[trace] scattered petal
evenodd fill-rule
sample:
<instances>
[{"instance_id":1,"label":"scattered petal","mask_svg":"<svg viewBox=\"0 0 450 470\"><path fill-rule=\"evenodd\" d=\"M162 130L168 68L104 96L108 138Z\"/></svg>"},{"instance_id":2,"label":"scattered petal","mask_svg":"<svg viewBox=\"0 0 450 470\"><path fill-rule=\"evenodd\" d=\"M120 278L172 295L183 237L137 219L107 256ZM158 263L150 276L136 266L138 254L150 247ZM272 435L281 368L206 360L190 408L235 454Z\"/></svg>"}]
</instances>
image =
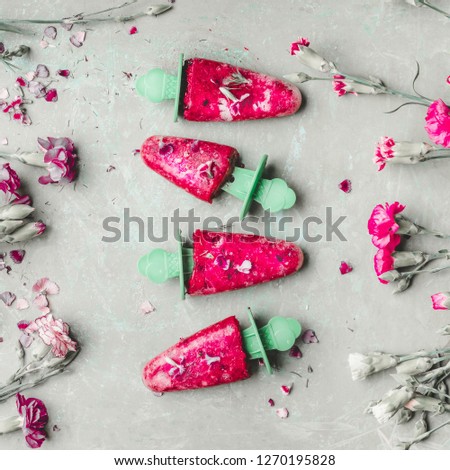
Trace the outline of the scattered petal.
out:
<instances>
[{"instance_id":1,"label":"scattered petal","mask_svg":"<svg viewBox=\"0 0 450 470\"><path fill-rule=\"evenodd\" d=\"M16 84L22 87L23 87L27 86L27 82L23 77L19 76L16 80Z\"/></svg>"},{"instance_id":2,"label":"scattered petal","mask_svg":"<svg viewBox=\"0 0 450 470\"><path fill-rule=\"evenodd\" d=\"M42 310L48 308L48 300L45 294L39 294L34 298L33 303L40 309L38 310L44 311Z\"/></svg>"},{"instance_id":3,"label":"scattered petal","mask_svg":"<svg viewBox=\"0 0 450 470\"><path fill-rule=\"evenodd\" d=\"M5 137L4 139L3 137L0 141L1 145L8 145L8 139Z\"/></svg>"},{"instance_id":4,"label":"scattered petal","mask_svg":"<svg viewBox=\"0 0 450 470\"><path fill-rule=\"evenodd\" d=\"M245 260L241 265L236 267L237 271L238 271L245 274L249 274L252 267L252 263L248 260Z\"/></svg>"},{"instance_id":5,"label":"scattered petal","mask_svg":"<svg viewBox=\"0 0 450 470\"><path fill-rule=\"evenodd\" d=\"M152 313L157 310L156 309L151 303L150 301L146 300L141 304L140 308L140 312L143 314L147 314Z\"/></svg>"},{"instance_id":6,"label":"scattered petal","mask_svg":"<svg viewBox=\"0 0 450 470\"><path fill-rule=\"evenodd\" d=\"M132 26L129 30L129 34L132 35L136 34L138 31L137 27L136 26Z\"/></svg>"},{"instance_id":7,"label":"scattered petal","mask_svg":"<svg viewBox=\"0 0 450 470\"><path fill-rule=\"evenodd\" d=\"M271 407L275 406L275 403L273 399L271 397L268 401L268 405Z\"/></svg>"},{"instance_id":8,"label":"scattered petal","mask_svg":"<svg viewBox=\"0 0 450 470\"><path fill-rule=\"evenodd\" d=\"M283 395L288 396L290 394L293 387L293 384L289 385L291 386L285 385L281 385L281 391Z\"/></svg>"},{"instance_id":9,"label":"scattered petal","mask_svg":"<svg viewBox=\"0 0 450 470\"><path fill-rule=\"evenodd\" d=\"M303 342L307 344L314 343L318 343L319 341L316 335L314 330L310 329L308 329L303 333L302 338Z\"/></svg>"},{"instance_id":10,"label":"scattered petal","mask_svg":"<svg viewBox=\"0 0 450 470\"><path fill-rule=\"evenodd\" d=\"M2 88L1 90L0 88L0 100L7 100L5 99L9 98L9 93L7 89L6 88Z\"/></svg>"},{"instance_id":11,"label":"scattered petal","mask_svg":"<svg viewBox=\"0 0 450 470\"><path fill-rule=\"evenodd\" d=\"M23 333L19 338L19 341L21 345L25 348L27 348L31 345L33 341L33 337L31 335Z\"/></svg>"},{"instance_id":12,"label":"scattered petal","mask_svg":"<svg viewBox=\"0 0 450 470\"><path fill-rule=\"evenodd\" d=\"M47 41L43 40L41 40L40 43L40 47L44 49L46 49L48 46L49 45Z\"/></svg>"},{"instance_id":13,"label":"scattered petal","mask_svg":"<svg viewBox=\"0 0 450 470\"><path fill-rule=\"evenodd\" d=\"M73 23L68 20L70 20L69 18L65 18L61 24L61 27L67 31L71 31L71 28L72 30L74 24Z\"/></svg>"},{"instance_id":14,"label":"scattered petal","mask_svg":"<svg viewBox=\"0 0 450 470\"><path fill-rule=\"evenodd\" d=\"M41 64L39 64L36 69L36 76L40 78L48 78L50 74L49 70L45 65Z\"/></svg>"},{"instance_id":15,"label":"scattered petal","mask_svg":"<svg viewBox=\"0 0 450 470\"><path fill-rule=\"evenodd\" d=\"M298 358L302 358L303 355L301 351L297 345L295 345L290 349L289 354L290 357Z\"/></svg>"},{"instance_id":16,"label":"scattered petal","mask_svg":"<svg viewBox=\"0 0 450 470\"><path fill-rule=\"evenodd\" d=\"M14 294L8 291L4 291L6 292L0 293L0 298L4 303L7 306L11 306L14 301L15 301L16 297Z\"/></svg>"},{"instance_id":17,"label":"scattered petal","mask_svg":"<svg viewBox=\"0 0 450 470\"><path fill-rule=\"evenodd\" d=\"M220 267L220 268L224 270L228 270L230 268L230 264L231 264L230 260L226 258L222 255L218 255L214 261L214 265L216 265Z\"/></svg>"},{"instance_id":18,"label":"scattered petal","mask_svg":"<svg viewBox=\"0 0 450 470\"><path fill-rule=\"evenodd\" d=\"M0 54L5 54L3 53L7 50L6 49L3 42L0 42Z\"/></svg>"},{"instance_id":19,"label":"scattered petal","mask_svg":"<svg viewBox=\"0 0 450 470\"><path fill-rule=\"evenodd\" d=\"M339 183L339 189L346 193L350 193L352 189L352 185L351 180L347 179L346 179Z\"/></svg>"},{"instance_id":20,"label":"scattered petal","mask_svg":"<svg viewBox=\"0 0 450 470\"><path fill-rule=\"evenodd\" d=\"M20 298L22 299L18 299L15 305L15 308L18 310L24 310L29 308L29 303L26 299Z\"/></svg>"},{"instance_id":21,"label":"scattered petal","mask_svg":"<svg viewBox=\"0 0 450 470\"><path fill-rule=\"evenodd\" d=\"M349 264L343 261L342 261L340 266L339 268L341 275L344 275L349 273L353 271L353 267Z\"/></svg>"},{"instance_id":22,"label":"scattered petal","mask_svg":"<svg viewBox=\"0 0 450 470\"><path fill-rule=\"evenodd\" d=\"M70 41L73 46L77 47L81 47L83 44L86 36L86 32L82 31L79 31L70 37Z\"/></svg>"},{"instance_id":23,"label":"scattered petal","mask_svg":"<svg viewBox=\"0 0 450 470\"><path fill-rule=\"evenodd\" d=\"M287 408L280 408L276 410L276 413L279 418L284 419L288 418L289 414Z\"/></svg>"},{"instance_id":24,"label":"scattered petal","mask_svg":"<svg viewBox=\"0 0 450 470\"><path fill-rule=\"evenodd\" d=\"M56 71L57 75L61 76L66 78L70 76L70 70L66 69L60 69Z\"/></svg>"},{"instance_id":25,"label":"scattered petal","mask_svg":"<svg viewBox=\"0 0 450 470\"><path fill-rule=\"evenodd\" d=\"M47 26L44 31L44 35L49 38L54 40L55 39L57 35L57 31L55 27L53 26Z\"/></svg>"},{"instance_id":26,"label":"scattered petal","mask_svg":"<svg viewBox=\"0 0 450 470\"><path fill-rule=\"evenodd\" d=\"M29 322L25 320L22 320L17 323L18 330L24 330L28 327L29 323Z\"/></svg>"},{"instance_id":27,"label":"scattered petal","mask_svg":"<svg viewBox=\"0 0 450 470\"><path fill-rule=\"evenodd\" d=\"M45 96L45 100L48 102L57 102L58 100L58 94L56 89L51 89L49 90L48 90Z\"/></svg>"},{"instance_id":28,"label":"scattered petal","mask_svg":"<svg viewBox=\"0 0 450 470\"><path fill-rule=\"evenodd\" d=\"M30 71L25 74L26 79L30 82L31 81L36 77L36 72L34 71Z\"/></svg>"},{"instance_id":29,"label":"scattered petal","mask_svg":"<svg viewBox=\"0 0 450 470\"><path fill-rule=\"evenodd\" d=\"M24 251L26 250L11 250L9 253L9 255L15 264L19 264L22 262L26 252Z\"/></svg>"}]
</instances>

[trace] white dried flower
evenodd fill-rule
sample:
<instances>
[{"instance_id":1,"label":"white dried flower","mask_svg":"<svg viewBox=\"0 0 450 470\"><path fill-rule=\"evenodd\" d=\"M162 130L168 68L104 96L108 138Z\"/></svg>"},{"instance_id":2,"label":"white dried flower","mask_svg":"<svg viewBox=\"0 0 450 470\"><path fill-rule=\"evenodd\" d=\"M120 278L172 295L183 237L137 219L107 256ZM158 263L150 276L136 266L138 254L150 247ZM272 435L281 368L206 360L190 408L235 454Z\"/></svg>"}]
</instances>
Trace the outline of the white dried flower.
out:
<instances>
[{"instance_id":1,"label":"white dried flower","mask_svg":"<svg viewBox=\"0 0 450 470\"><path fill-rule=\"evenodd\" d=\"M414 394L413 390L409 388L405 387L401 387L392 390L387 393L377 405L372 408L372 413L379 423L385 423L396 414L398 410L411 400Z\"/></svg>"},{"instance_id":2,"label":"white dried flower","mask_svg":"<svg viewBox=\"0 0 450 470\"><path fill-rule=\"evenodd\" d=\"M307 74L302 72L298 73L295 73L284 75L283 78L294 83L298 83L300 84L308 81L313 80L313 78Z\"/></svg>"},{"instance_id":3,"label":"white dried flower","mask_svg":"<svg viewBox=\"0 0 450 470\"><path fill-rule=\"evenodd\" d=\"M350 367L353 381L364 380L369 376L380 371L396 366L398 363L398 358L390 354L386 354L381 352L376 352L365 355L358 353L353 353L349 355L348 360Z\"/></svg>"},{"instance_id":4,"label":"white dried flower","mask_svg":"<svg viewBox=\"0 0 450 470\"><path fill-rule=\"evenodd\" d=\"M20 220L25 218L29 216L35 209L29 205L25 204L16 204L10 203L0 207L0 220Z\"/></svg>"},{"instance_id":5,"label":"white dried flower","mask_svg":"<svg viewBox=\"0 0 450 470\"><path fill-rule=\"evenodd\" d=\"M432 412L436 414L443 414L446 410L446 405L436 398L427 396L418 395L413 398L405 404L406 408L412 411L427 411Z\"/></svg>"},{"instance_id":6,"label":"white dried flower","mask_svg":"<svg viewBox=\"0 0 450 470\"><path fill-rule=\"evenodd\" d=\"M329 62L308 46L299 44L297 48L293 53L303 64L312 69L316 70L320 72L327 73L334 69L334 64L331 62Z\"/></svg>"}]
</instances>

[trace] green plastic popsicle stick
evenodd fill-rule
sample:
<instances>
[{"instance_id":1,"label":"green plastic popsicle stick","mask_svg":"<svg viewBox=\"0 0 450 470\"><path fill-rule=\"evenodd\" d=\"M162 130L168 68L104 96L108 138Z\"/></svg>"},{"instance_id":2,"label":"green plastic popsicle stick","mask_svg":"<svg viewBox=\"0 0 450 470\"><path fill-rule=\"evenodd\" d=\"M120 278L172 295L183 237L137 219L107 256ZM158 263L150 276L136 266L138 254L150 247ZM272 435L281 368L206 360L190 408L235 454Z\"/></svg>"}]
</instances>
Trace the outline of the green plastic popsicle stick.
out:
<instances>
[{"instance_id":1,"label":"green plastic popsicle stick","mask_svg":"<svg viewBox=\"0 0 450 470\"><path fill-rule=\"evenodd\" d=\"M171 75L159 68L152 69L144 75L138 78L136 82L136 90L138 94L148 99L154 103L159 103L165 100L175 100L174 105L174 122L176 122L178 118L178 114L181 89L182 73L184 58L184 54L180 54L179 58L179 62L177 75Z\"/></svg>"},{"instance_id":2,"label":"green plastic popsicle stick","mask_svg":"<svg viewBox=\"0 0 450 470\"><path fill-rule=\"evenodd\" d=\"M272 369L266 353L266 351L271 350L285 351L290 349L295 343L296 338L300 336L302 329L300 324L297 319L277 316L273 317L265 326L259 329L257 327L252 313L249 307L248 313L251 326L242 331L243 343L244 348L250 359L257 359L262 358L267 370L271 375Z\"/></svg>"},{"instance_id":3,"label":"green plastic popsicle stick","mask_svg":"<svg viewBox=\"0 0 450 470\"><path fill-rule=\"evenodd\" d=\"M193 257L193 252L192 248L183 247L180 233L178 240L178 247L176 252L172 253L159 248L153 250L140 258L138 262L138 270L140 274L148 278L153 282L158 284L163 283L169 279L178 277L180 284L180 295L183 300L185 297L185 277L192 273L194 264Z\"/></svg>"},{"instance_id":4,"label":"green plastic popsicle stick","mask_svg":"<svg viewBox=\"0 0 450 470\"><path fill-rule=\"evenodd\" d=\"M261 204L264 209L272 212L276 212L290 208L295 204L296 198L295 192L290 188L284 180L277 178L270 180L261 178L267 163L268 156L264 154L261 158L255 171L244 168L236 167L233 172L233 180L226 183L221 189L244 201L240 214L241 221L247 214L253 200Z\"/></svg>"}]
</instances>

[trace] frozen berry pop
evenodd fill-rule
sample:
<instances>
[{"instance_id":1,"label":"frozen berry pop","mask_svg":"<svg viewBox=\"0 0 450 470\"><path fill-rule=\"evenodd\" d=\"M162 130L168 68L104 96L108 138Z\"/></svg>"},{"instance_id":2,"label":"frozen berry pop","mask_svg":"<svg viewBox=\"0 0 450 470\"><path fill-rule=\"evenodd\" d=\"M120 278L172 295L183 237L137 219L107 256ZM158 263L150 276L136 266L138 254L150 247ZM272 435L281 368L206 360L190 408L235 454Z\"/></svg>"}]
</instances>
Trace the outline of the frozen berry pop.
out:
<instances>
[{"instance_id":1,"label":"frozen berry pop","mask_svg":"<svg viewBox=\"0 0 450 470\"><path fill-rule=\"evenodd\" d=\"M182 53L179 60L179 66L177 75L172 76L157 68L138 78L136 85L137 92L156 104L166 100L175 100L174 121L176 121L179 113L187 120L194 121L236 121L280 117L294 114L300 107L302 99L299 89L293 84L273 77L225 63L201 58L195 58L185 61Z\"/></svg>"},{"instance_id":2,"label":"frozen berry pop","mask_svg":"<svg viewBox=\"0 0 450 470\"><path fill-rule=\"evenodd\" d=\"M280 178L269 180L261 178L266 165L268 156L264 155L255 171L236 166L239 155L237 150L232 147L216 143L185 138L166 136L151 136L143 143L140 154L146 165L157 173L194 196L204 201L211 203L213 199L221 189L244 201L240 215L241 219L248 213L252 200L258 201L266 211L276 212L291 208L297 199L293 190Z\"/></svg>"},{"instance_id":3,"label":"frozen berry pop","mask_svg":"<svg viewBox=\"0 0 450 470\"><path fill-rule=\"evenodd\" d=\"M249 378L250 374L247 360L258 359L263 360L270 374L272 370L266 352L268 350L288 351L293 345L301 332L301 324L295 319L276 316L271 319L266 326L258 330L252 314L249 308L250 327L242 330L236 317L232 316L201 330L193 335L180 341L148 362L143 371L143 383L154 392L165 392L181 390L190 390L230 383Z\"/></svg>"},{"instance_id":4,"label":"frozen berry pop","mask_svg":"<svg viewBox=\"0 0 450 470\"><path fill-rule=\"evenodd\" d=\"M178 242L178 252L170 253L162 249L156 249L141 257L138 263L138 269L140 273L156 283L161 283L170 278L178 277L180 282L180 291L182 299L186 293L193 296L208 295L247 287L281 278L298 271L302 267L304 256L300 248L293 243L256 235L196 230L193 235L193 248L184 247L180 238Z\"/></svg>"}]
</instances>

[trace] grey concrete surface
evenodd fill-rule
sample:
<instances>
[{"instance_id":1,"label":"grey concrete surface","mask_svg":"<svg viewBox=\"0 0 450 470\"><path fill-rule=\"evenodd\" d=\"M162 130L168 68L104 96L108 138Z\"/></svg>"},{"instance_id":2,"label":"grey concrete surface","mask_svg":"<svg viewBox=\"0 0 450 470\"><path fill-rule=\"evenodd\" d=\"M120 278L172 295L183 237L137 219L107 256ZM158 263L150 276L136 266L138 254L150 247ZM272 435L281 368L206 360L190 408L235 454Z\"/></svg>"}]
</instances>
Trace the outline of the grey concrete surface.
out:
<instances>
[{"instance_id":1,"label":"grey concrete surface","mask_svg":"<svg viewBox=\"0 0 450 470\"><path fill-rule=\"evenodd\" d=\"M44 236L26 244L26 259L8 275L0 272L2 287L30 300L32 282L45 275L59 284L62 292L50 299L54 314L70 324L83 349L68 373L25 393L42 399L48 406L50 419L48 449L384 449L392 436L410 437L412 428L380 425L363 411L369 400L378 398L394 384L388 374L360 383L352 383L347 363L348 352L382 350L398 353L445 344L434 332L450 319L449 315L432 311L429 294L450 288L450 276L444 273L417 279L412 289L396 297L376 280L371 263L374 253L366 228L367 218L376 203L398 200L407 205L407 214L427 226L450 232L448 195L449 165L446 161L407 167L391 167L378 174L371 158L377 138L387 134L402 140L426 140L423 106L410 106L392 115L382 113L402 103L395 97L336 96L327 82L312 82L300 86L306 102L298 114L284 119L236 123L171 123L171 105L153 105L138 97L124 72L140 75L153 65L175 70L178 54L222 60L278 76L306 69L289 53L289 44L299 36L308 36L314 48L350 73L377 75L393 87L409 91L417 59L423 70L417 86L427 96L449 99L449 21L430 11L409 6L400 0L247 1L177 0L172 11L157 18L145 18L134 22L140 32L132 37L127 32L131 25L109 24L73 28L87 31L86 43L78 50L68 43L69 34L59 27L56 48L39 48L43 27L29 26L30 36L0 35L7 45L26 43L33 49L29 57L16 62L25 73L41 62L51 69L69 68L74 78L58 80L58 103L35 102L28 109L34 125L25 128L1 116L0 134L9 138L7 150L34 149L37 136L71 136L76 143L81 163L77 185L43 187L37 184L38 170L15 164L49 230ZM158 226L179 207L182 215L192 208L201 219L214 214L224 220L238 213L240 203L224 193L210 206L180 191L147 169L132 152L148 136L156 133L212 140L237 147L249 168L255 165L262 153L269 153L272 172L287 179L299 195L296 207L282 215L292 215L297 226L308 216L324 217L326 207L332 207L335 216L348 216L341 228L348 241L299 242L308 257L303 271L285 280L231 293L179 301L177 282L157 286L140 277L136 269L137 258L160 243L140 242L135 229L129 242L104 243L102 223L106 216L122 216L125 207L139 217L153 217ZM246 327L246 306L251 306L261 324L275 314L294 316L317 333L321 343L300 346L304 356L300 361L279 353L275 358L279 370L271 377L257 367L249 380L222 387L155 397L141 383L140 372L146 361L179 339L229 315L236 315ZM0 0L1 17L63 17L109 6L112 2L16 1ZM13 348L17 335L16 321L38 317L36 308L20 312L0 306L0 378L15 370ZM445 429L418 447L426 449L450 448L450 429ZM22 449L25 445L20 432L0 437L0 449ZM408 246L419 249L448 247L448 243L421 238ZM281 421L267 405L268 398L289 409L290 417ZM12 88L16 73L0 68L0 87ZM148 298L158 311L143 317L138 307ZM0 417L15 414L13 399L0 405ZM347 177L354 183L351 194L341 193L337 184ZM338 268L342 259L354 265L353 273L341 277ZM281 395L279 385L294 382L294 390L288 398ZM163 245L174 249L173 239ZM57 423L60 432L50 430Z\"/></svg>"}]
</instances>

